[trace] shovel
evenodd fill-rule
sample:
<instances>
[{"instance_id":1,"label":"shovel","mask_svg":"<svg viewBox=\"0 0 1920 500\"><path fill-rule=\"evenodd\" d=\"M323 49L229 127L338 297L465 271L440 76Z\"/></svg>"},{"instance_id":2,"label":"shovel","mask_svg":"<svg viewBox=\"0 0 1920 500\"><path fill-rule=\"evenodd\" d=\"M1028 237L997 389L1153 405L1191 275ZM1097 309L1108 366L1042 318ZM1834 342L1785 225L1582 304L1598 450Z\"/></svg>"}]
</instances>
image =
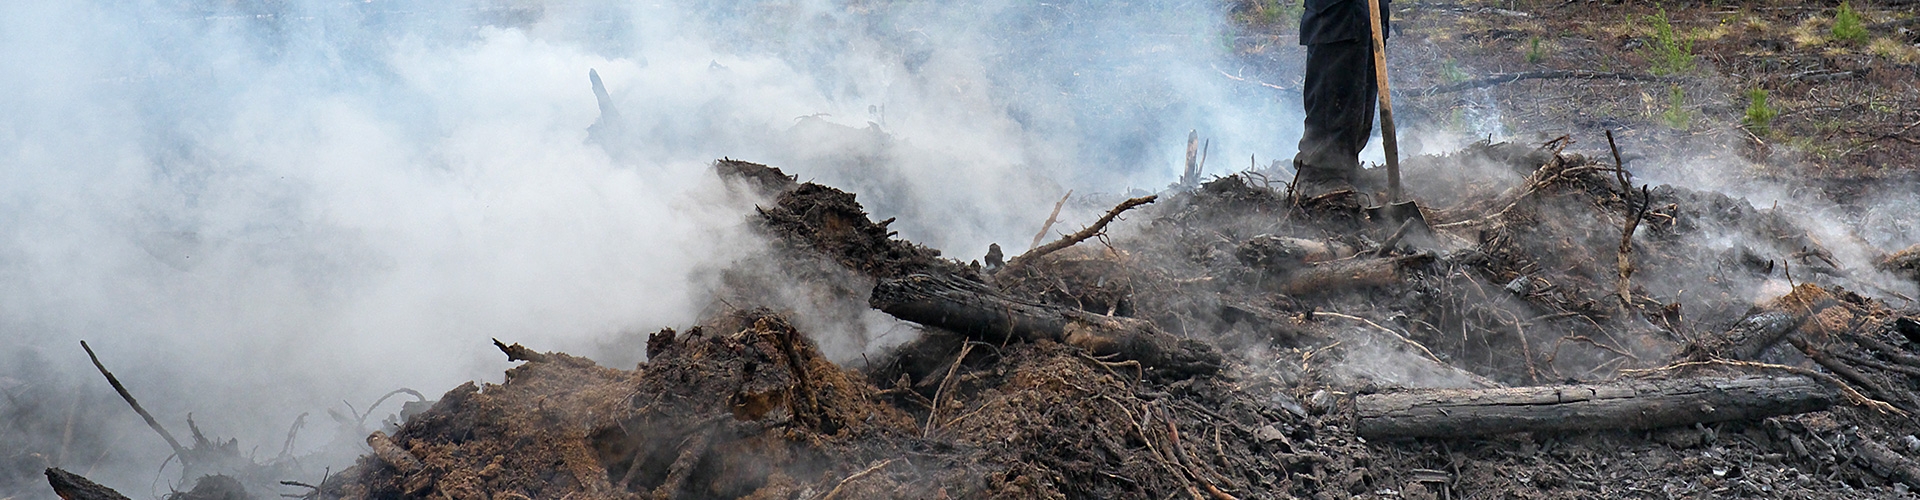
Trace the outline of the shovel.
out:
<instances>
[{"instance_id":1,"label":"shovel","mask_svg":"<svg viewBox=\"0 0 1920 500\"><path fill-rule=\"evenodd\" d=\"M1367 0L1368 4L1378 98L1382 143L1387 166L1388 184L1387 203L1365 209L1368 219L1384 227L1399 228L1392 239L1397 240L1405 233L1411 232L1417 235L1428 235L1431 230L1417 204L1405 198L1402 189L1397 150L1397 142L1384 53L1384 37L1379 0Z\"/></svg>"}]
</instances>

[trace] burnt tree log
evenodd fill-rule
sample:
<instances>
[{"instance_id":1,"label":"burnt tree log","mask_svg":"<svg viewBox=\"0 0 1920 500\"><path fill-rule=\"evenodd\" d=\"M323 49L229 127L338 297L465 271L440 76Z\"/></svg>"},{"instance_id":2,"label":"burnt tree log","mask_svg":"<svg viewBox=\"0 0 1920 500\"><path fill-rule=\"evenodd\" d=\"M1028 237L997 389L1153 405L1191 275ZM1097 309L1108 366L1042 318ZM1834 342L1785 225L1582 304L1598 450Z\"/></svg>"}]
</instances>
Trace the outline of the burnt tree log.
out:
<instances>
[{"instance_id":1,"label":"burnt tree log","mask_svg":"<svg viewBox=\"0 0 1920 500\"><path fill-rule=\"evenodd\" d=\"M1204 375L1218 372L1221 360L1220 354L1207 344L1177 337L1160 330L1150 322L1138 319L1100 315L1079 310L1026 301L1006 296L981 283L949 277L916 274L898 279L882 279L876 284L869 302L872 307L904 320L952 331L968 338L997 344L1013 341L1049 340L1083 348L1096 355L1114 355L1122 359L1137 361L1146 367L1181 375Z\"/></svg>"},{"instance_id":2,"label":"burnt tree log","mask_svg":"<svg viewBox=\"0 0 1920 500\"><path fill-rule=\"evenodd\" d=\"M1336 242L1267 235L1261 235L1247 240L1236 248L1235 256L1241 263L1264 272L1273 278L1268 284L1273 291L1290 295L1308 295L1361 288L1390 286L1404 281L1405 270L1431 263L1434 256L1425 253L1396 257L1362 257L1348 245Z\"/></svg>"},{"instance_id":3,"label":"burnt tree log","mask_svg":"<svg viewBox=\"0 0 1920 500\"><path fill-rule=\"evenodd\" d=\"M1714 358L1749 360L1757 358L1767 350L1807 324L1810 320L1838 304L1838 300L1824 289L1812 284L1802 284L1790 293L1755 309L1726 332L1707 336L1691 343L1679 353L1679 361L1699 361Z\"/></svg>"},{"instance_id":4,"label":"burnt tree log","mask_svg":"<svg viewBox=\"0 0 1920 500\"><path fill-rule=\"evenodd\" d=\"M1327 293L1358 288L1383 287L1401 283L1404 279L1403 270L1431 262L1433 258L1430 254L1418 254L1410 256L1381 258L1360 258L1335 260L1311 264L1284 274L1281 280L1275 283L1274 289L1285 294L1297 296Z\"/></svg>"},{"instance_id":5,"label":"burnt tree log","mask_svg":"<svg viewBox=\"0 0 1920 500\"><path fill-rule=\"evenodd\" d=\"M50 485L58 497L64 500L130 500L126 496L77 474L72 473L59 468L48 468L45 472Z\"/></svg>"},{"instance_id":6,"label":"burnt tree log","mask_svg":"<svg viewBox=\"0 0 1920 500\"><path fill-rule=\"evenodd\" d=\"M1897 481L1915 488L1920 488L1920 464L1897 453L1877 442L1858 437L1854 447L1856 459L1875 474L1893 481Z\"/></svg>"},{"instance_id":7,"label":"burnt tree log","mask_svg":"<svg viewBox=\"0 0 1920 500\"><path fill-rule=\"evenodd\" d=\"M1822 410L1832 405L1836 392L1811 379L1797 376L1773 377L1752 376L1733 378L1707 378L1635 381L1609 384L1466 390L1429 390L1359 396L1356 400L1357 431L1363 436L1373 438L1404 437L1460 437L1538 431L1633 430L1757 418Z\"/></svg>"}]
</instances>

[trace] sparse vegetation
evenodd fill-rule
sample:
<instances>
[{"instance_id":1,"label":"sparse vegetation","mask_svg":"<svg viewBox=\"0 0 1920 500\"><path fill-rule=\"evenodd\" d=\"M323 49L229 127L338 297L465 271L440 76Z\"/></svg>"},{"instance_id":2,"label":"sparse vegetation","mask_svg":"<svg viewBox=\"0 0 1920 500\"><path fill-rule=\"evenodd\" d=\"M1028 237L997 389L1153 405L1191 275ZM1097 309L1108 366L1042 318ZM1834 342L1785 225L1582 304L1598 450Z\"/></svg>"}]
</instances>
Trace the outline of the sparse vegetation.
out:
<instances>
[{"instance_id":1,"label":"sparse vegetation","mask_svg":"<svg viewBox=\"0 0 1920 500\"><path fill-rule=\"evenodd\" d=\"M1891 38L1881 37L1872 40L1868 46L1868 51L1875 56L1887 59L1893 62L1901 64L1913 64L1920 61L1920 49Z\"/></svg>"},{"instance_id":2,"label":"sparse vegetation","mask_svg":"<svg viewBox=\"0 0 1920 500\"><path fill-rule=\"evenodd\" d=\"M1690 129L1691 113L1686 106L1686 95L1684 89L1678 85L1673 85L1669 95L1667 109L1661 113L1659 117L1663 123L1676 130L1685 130Z\"/></svg>"},{"instance_id":3,"label":"sparse vegetation","mask_svg":"<svg viewBox=\"0 0 1920 500\"><path fill-rule=\"evenodd\" d=\"M1304 11L1304 0L1252 0L1252 16L1257 24L1274 25L1289 25L1298 23Z\"/></svg>"},{"instance_id":4,"label":"sparse vegetation","mask_svg":"<svg viewBox=\"0 0 1920 500\"><path fill-rule=\"evenodd\" d=\"M1830 33L1835 40L1848 43L1862 43L1867 40L1868 34L1860 14L1851 7L1849 2L1842 2L1836 12L1834 20Z\"/></svg>"},{"instance_id":5,"label":"sparse vegetation","mask_svg":"<svg viewBox=\"0 0 1920 500\"><path fill-rule=\"evenodd\" d=\"M1529 46L1526 55L1526 62L1533 64L1537 64L1543 62L1547 55L1547 51L1543 46L1542 40L1538 37L1532 37L1529 41Z\"/></svg>"},{"instance_id":6,"label":"sparse vegetation","mask_svg":"<svg viewBox=\"0 0 1920 500\"><path fill-rule=\"evenodd\" d=\"M1750 132L1758 136L1766 136L1770 134L1772 120L1778 115L1778 111L1769 106L1767 92L1763 89L1756 88L1749 90L1746 94L1749 104L1745 112L1744 122Z\"/></svg>"},{"instance_id":7,"label":"sparse vegetation","mask_svg":"<svg viewBox=\"0 0 1920 500\"><path fill-rule=\"evenodd\" d=\"M1656 75L1673 75L1691 72L1695 66L1692 38L1678 33L1673 26L1665 9L1661 8L1656 15L1649 16L1647 20L1652 24L1653 31L1652 40L1648 47L1652 73Z\"/></svg>"},{"instance_id":8,"label":"sparse vegetation","mask_svg":"<svg viewBox=\"0 0 1920 500\"><path fill-rule=\"evenodd\" d=\"M1459 66L1457 60L1449 58L1442 62L1441 67L1441 77L1448 83L1456 83L1465 81L1470 78Z\"/></svg>"}]
</instances>

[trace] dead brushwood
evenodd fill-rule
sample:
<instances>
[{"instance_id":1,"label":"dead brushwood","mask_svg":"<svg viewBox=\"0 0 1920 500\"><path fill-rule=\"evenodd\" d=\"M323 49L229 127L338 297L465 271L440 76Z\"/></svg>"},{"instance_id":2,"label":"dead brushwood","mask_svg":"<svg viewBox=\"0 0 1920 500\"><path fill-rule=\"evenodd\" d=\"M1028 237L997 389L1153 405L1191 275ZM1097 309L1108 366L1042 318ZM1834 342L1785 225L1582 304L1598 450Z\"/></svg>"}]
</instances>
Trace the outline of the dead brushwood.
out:
<instances>
[{"instance_id":1,"label":"dead brushwood","mask_svg":"<svg viewBox=\"0 0 1920 500\"><path fill-rule=\"evenodd\" d=\"M936 391L932 402L932 406L922 431L922 438L930 436L935 429L935 425L946 400L947 394L953 384L954 377L972 349L974 342L968 342L963 344L961 349L951 364Z\"/></svg>"},{"instance_id":2,"label":"dead brushwood","mask_svg":"<svg viewBox=\"0 0 1920 500\"><path fill-rule=\"evenodd\" d=\"M1065 203L1071 196L1073 190L1069 190L1056 204L1043 224L1042 228L1036 234L1029 246L1029 252L1038 247L1053 225L1057 222L1059 214Z\"/></svg>"},{"instance_id":3,"label":"dead brushwood","mask_svg":"<svg viewBox=\"0 0 1920 500\"><path fill-rule=\"evenodd\" d=\"M1920 358L1903 352L1904 350L1866 334L1854 334L1847 337L1866 347L1875 350L1888 359L1908 367L1920 368Z\"/></svg>"},{"instance_id":4,"label":"dead brushwood","mask_svg":"<svg viewBox=\"0 0 1920 500\"><path fill-rule=\"evenodd\" d=\"M1796 334L1788 334L1784 339L1818 364L1849 382L1877 396L1882 401L1902 401L1910 405L1903 410L1915 411L1914 403L1909 398L1895 398L1903 394L1893 392L1854 368L1833 358L1824 351L1816 348Z\"/></svg>"},{"instance_id":5,"label":"dead brushwood","mask_svg":"<svg viewBox=\"0 0 1920 500\"><path fill-rule=\"evenodd\" d=\"M1036 259L1094 237L1103 234L1107 226L1122 213L1133 208L1154 202L1157 198L1157 194L1144 197L1134 198L1124 201L1085 229L1029 251L1013 258L996 275L1014 276L1013 272L1029 265Z\"/></svg>"}]
</instances>

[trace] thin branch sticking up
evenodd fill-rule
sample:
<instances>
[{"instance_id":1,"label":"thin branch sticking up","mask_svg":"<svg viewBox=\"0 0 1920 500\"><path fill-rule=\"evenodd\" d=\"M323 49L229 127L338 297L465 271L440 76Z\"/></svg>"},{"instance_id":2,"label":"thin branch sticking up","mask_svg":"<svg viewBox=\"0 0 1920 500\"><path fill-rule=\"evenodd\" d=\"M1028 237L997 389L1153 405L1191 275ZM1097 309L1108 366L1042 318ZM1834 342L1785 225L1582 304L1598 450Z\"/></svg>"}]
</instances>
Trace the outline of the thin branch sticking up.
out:
<instances>
[{"instance_id":1,"label":"thin branch sticking up","mask_svg":"<svg viewBox=\"0 0 1920 500\"><path fill-rule=\"evenodd\" d=\"M1650 194L1647 187L1643 186L1641 190L1642 203L1637 209L1633 208L1630 197L1626 202L1629 210L1628 219L1624 227L1618 254L1618 272L1617 293L1622 307L1623 317L1632 310L1631 289L1630 279L1634 270L1630 258L1632 251L1632 235L1649 210L1650 200ZM1633 193L1629 189L1628 194Z\"/></svg>"},{"instance_id":2,"label":"thin branch sticking up","mask_svg":"<svg viewBox=\"0 0 1920 500\"><path fill-rule=\"evenodd\" d=\"M1133 198L1121 203L1090 226L1078 232L1042 246L1033 249L1009 261L997 274L1005 274L1012 270L1026 266L1038 258L1102 234L1107 226L1122 213L1133 208L1153 202L1157 199L1157 194L1144 197Z\"/></svg>"},{"instance_id":3,"label":"thin branch sticking up","mask_svg":"<svg viewBox=\"0 0 1920 500\"><path fill-rule=\"evenodd\" d=\"M942 405L947 401L946 396L952 385L953 378L974 345L973 341L964 344L939 385L936 391L926 424L923 429L922 438L931 435Z\"/></svg>"},{"instance_id":4,"label":"thin branch sticking up","mask_svg":"<svg viewBox=\"0 0 1920 500\"><path fill-rule=\"evenodd\" d=\"M84 340L80 343L94 365L116 391L145 421L154 430L161 435L184 465L188 462L189 453L150 413L141 406L118 379L106 369L90 347Z\"/></svg>"},{"instance_id":5,"label":"thin branch sticking up","mask_svg":"<svg viewBox=\"0 0 1920 500\"><path fill-rule=\"evenodd\" d=\"M1065 202L1070 198L1073 190L1069 190L1056 204L1040 231L1036 234L1029 246L1029 252L1039 246L1046 235L1053 225L1057 222L1057 218Z\"/></svg>"}]
</instances>

